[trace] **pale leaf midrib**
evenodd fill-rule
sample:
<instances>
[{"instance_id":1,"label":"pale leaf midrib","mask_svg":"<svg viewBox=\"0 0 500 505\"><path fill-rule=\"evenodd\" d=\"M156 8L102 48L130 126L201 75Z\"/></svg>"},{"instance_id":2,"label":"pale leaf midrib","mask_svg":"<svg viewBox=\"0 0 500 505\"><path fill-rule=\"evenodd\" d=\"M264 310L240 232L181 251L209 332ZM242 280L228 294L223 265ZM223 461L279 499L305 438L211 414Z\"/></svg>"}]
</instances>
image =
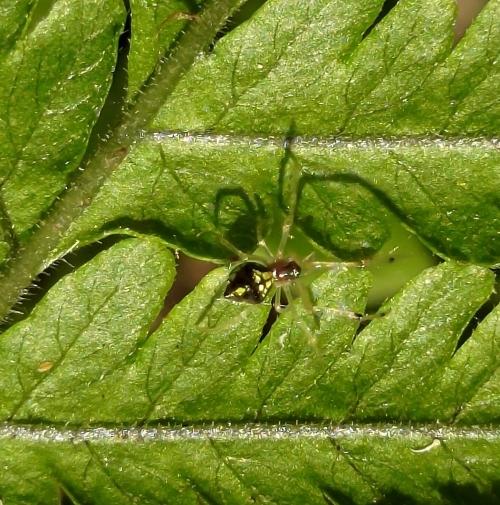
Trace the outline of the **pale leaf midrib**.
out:
<instances>
[{"instance_id":1,"label":"pale leaf midrib","mask_svg":"<svg viewBox=\"0 0 500 505\"><path fill-rule=\"evenodd\" d=\"M479 149L477 150L491 149L495 150L500 149L500 137L488 137L484 136L472 137L446 137L434 135L426 136L403 136L399 137L367 136L362 138L307 136L297 136L292 139L292 149L299 150L311 148L351 149L355 150L378 149L393 150L416 147L426 148L433 147L444 150ZM225 146L260 147L281 147L287 139L283 136L271 136L227 134L215 134L191 132L167 131L158 131L145 134L144 138L157 142L185 142L191 144L197 144L221 147Z\"/></svg>"},{"instance_id":2,"label":"pale leaf midrib","mask_svg":"<svg viewBox=\"0 0 500 505\"><path fill-rule=\"evenodd\" d=\"M118 443L130 442L143 443L191 440L226 440L230 441L245 440L287 440L362 439L370 438L375 439L399 440L403 439L419 441L423 439L452 440L471 440L494 441L500 440L500 428L493 426L479 426L463 427L421 423L399 424L390 423L341 425L298 422L294 424L238 423L214 424L206 423L197 425L141 427L134 426L117 428L106 426L87 428L70 428L52 425L4 424L0 427L0 439L15 439L30 442L81 442L102 441Z\"/></svg>"}]
</instances>

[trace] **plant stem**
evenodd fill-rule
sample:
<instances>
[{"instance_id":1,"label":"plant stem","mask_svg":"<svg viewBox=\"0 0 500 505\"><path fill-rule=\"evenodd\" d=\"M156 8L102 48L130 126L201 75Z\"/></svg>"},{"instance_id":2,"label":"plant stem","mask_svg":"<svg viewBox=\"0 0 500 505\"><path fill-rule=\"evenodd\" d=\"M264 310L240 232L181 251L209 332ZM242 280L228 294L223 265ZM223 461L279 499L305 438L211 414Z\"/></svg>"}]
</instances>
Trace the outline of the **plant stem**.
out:
<instances>
[{"instance_id":1,"label":"plant stem","mask_svg":"<svg viewBox=\"0 0 500 505\"><path fill-rule=\"evenodd\" d=\"M0 278L1 291L0 296L0 318L4 318L25 290L37 276L50 262L50 255L71 225L90 204L104 183L125 158L132 144L139 141L139 133L147 127L165 101L173 91L180 79L191 66L197 56L213 39L222 25L235 9L241 4L241 0L211 0L190 25L171 54L160 59L151 79L124 116L123 121L115 127L107 141L103 141L97 148L94 154L80 170L66 190L58 199L45 219L41 221L26 245L18 250L16 255L9 262L8 267Z\"/></svg>"}]
</instances>

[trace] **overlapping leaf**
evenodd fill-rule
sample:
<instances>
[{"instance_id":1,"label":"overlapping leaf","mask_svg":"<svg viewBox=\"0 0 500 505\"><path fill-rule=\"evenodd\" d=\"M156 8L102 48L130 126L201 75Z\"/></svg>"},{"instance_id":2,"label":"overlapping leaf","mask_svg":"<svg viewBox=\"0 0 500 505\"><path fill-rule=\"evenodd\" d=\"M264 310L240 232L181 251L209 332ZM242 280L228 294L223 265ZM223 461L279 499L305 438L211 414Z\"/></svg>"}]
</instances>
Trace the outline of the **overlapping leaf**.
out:
<instances>
[{"instance_id":1,"label":"overlapping leaf","mask_svg":"<svg viewBox=\"0 0 500 505\"><path fill-rule=\"evenodd\" d=\"M29 237L31 230L66 185L69 173L77 167L85 151L91 130L98 116L111 82L111 73L116 60L117 39L122 25L123 13L121 1L103 2L95 0L83 3L71 0L62 0L55 3L45 17L35 9L36 2L10 2L12 6L2 7L2 26L7 31L0 57L0 177L2 193L2 208L15 242L21 242Z\"/></svg>"},{"instance_id":2,"label":"overlapping leaf","mask_svg":"<svg viewBox=\"0 0 500 505\"><path fill-rule=\"evenodd\" d=\"M345 493L354 504L392 492L399 496L421 494L441 502L454 487L462 485L489 496L491 479L498 470L494 440L482 439L480 430L461 433L456 427L427 455L418 451L431 442L436 416L444 423L491 422L499 387L495 349L498 345L498 312L492 313L455 354L456 343L472 315L492 292L492 276L486 269L449 263L426 271L385 308L386 315L372 322L354 339L358 324L349 311L362 311L368 280L365 270L344 268L324 273L311 287L321 317L319 328L297 302L286 310L261 344L256 347L269 307L218 299L207 313L206 307L227 277L224 270L215 271L183 301L151 336L147 333L172 278L172 258L158 240L127 240L119 243L58 283L41 302L30 317L2 335L0 353L7 365L1 378L2 418L11 422L2 430L2 498L13 497L13 503L51 503L58 487L78 499L90 499L98 503L112 497L118 504L134 496L148 502L161 499L193 504L197 496L221 499L221 481L227 501L243 502L251 497L285 503L310 493L310 503L321 503L321 497ZM278 443L279 429L270 427L270 440L254 441L252 431L265 429L265 424L248 429L237 421L308 420L324 422L382 420L398 423L405 419L423 422L419 432L366 426L337 433L338 440L323 440L320 427L312 428L317 434L308 440L306 432ZM118 439L128 434L103 430L100 426L125 426L230 420L242 429L241 441L233 440L237 431L217 428L190 440L190 430L143 431L146 439L138 444L139 431L125 444ZM15 473L28 464L30 478L17 488ZM56 427L55 432L14 428L35 423ZM445 462L455 468L452 483L449 474L433 474ZM419 477L405 478L405 465L419 465ZM284 494L276 479L286 478L295 487ZM74 449L66 444L72 436L81 441ZM367 449L378 455L365 463ZM465 472L461 461L465 458L471 461ZM16 457L18 448L23 446L24 458ZM148 451L149 459L142 461L142 450ZM290 469L296 459L300 470Z\"/></svg>"},{"instance_id":3,"label":"overlapping leaf","mask_svg":"<svg viewBox=\"0 0 500 505\"><path fill-rule=\"evenodd\" d=\"M382 2L315 2L312 6L276 1L265 4L252 19L222 39L212 53L201 56L160 113L143 142L129 156L126 163L106 187L81 222L77 223L61 248L68 247L77 239L87 241L109 232L115 225L146 226L177 246L203 257L226 257L229 251L220 245L220 233L233 236L238 222L256 220L257 194L269 216L284 198L280 172L285 154L281 147L285 135L327 136L323 139L298 139L292 147L304 176L297 223L315 241L341 257L371 256L388 235L384 215L391 213L404 222L439 256L488 264L499 263L498 222L500 218L495 189L500 181L498 148L490 133L497 130L494 83L483 92L481 87L495 77L499 34L495 18L499 3L491 1L459 45L452 49L453 2L402 2L363 39ZM227 136L168 135L171 131L225 132ZM254 222L239 247L255 244ZM232 213L231 224L221 230L221 213ZM354 141L327 139L339 135L370 138ZM463 120L470 119L471 130L462 129ZM274 135L260 139L247 136L258 134ZM179 197L192 211L178 205ZM349 222L349 234L342 231ZM380 141L373 136L388 136Z\"/></svg>"},{"instance_id":4,"label":"overlapping leaf","mask_svg":"<svg viewBox=\"0 0 500 505\"><path fill-rule=\"evenodd\" d=\"M178 305L159 329L146 339L146 333L171 282L171 262L155 241L125 241L105 252L54 287L29 318L3 334L1 355L8 365L2 376L2 418L26 422L41 418L55 422L130 423L169 420L184 421L289 419L307 417L334 421L389 418L395 420L452 421L456 415L469 417L467 405L483 389L498 389L496 355L491 352L498 340L498 315L490 314L454 358L457 342L472 316L493 292L492 275L485 269L448 263L425 272L382 310L386 315L370 323L353 341L359 323L354 314L362 312L369 284L365 270L342 268L325 273L311 287L321 327L295 301L278 320L262 343L257 346L270 306L234 302L225 298L213 300L228 279L225 270L214 271L182 304ZM462 362L466 355L473 365L462 368L461 389L450 389L450 376L456 373L455 358ZM476 418L488 419L489 403L474 409ZM428 401L438 394L440 405Z\"/></svg>"}]
</instances>

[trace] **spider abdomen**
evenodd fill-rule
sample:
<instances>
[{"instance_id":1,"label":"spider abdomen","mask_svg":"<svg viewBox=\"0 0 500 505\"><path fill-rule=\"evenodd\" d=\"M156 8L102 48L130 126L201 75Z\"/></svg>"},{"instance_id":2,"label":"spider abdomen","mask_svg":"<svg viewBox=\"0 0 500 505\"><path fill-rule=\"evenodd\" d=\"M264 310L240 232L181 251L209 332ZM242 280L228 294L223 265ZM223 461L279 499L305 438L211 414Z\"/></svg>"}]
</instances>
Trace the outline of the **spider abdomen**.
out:
<instances>
[{"instance_id":1,"label":"spider abdomen","mask_svg":"<svg viewBox=\"0 0 500 505\"><path fill-rule=\"evenodd\" d=\"M240 267L232 276L223 295L227 298L254 303L262 303L266 297L272 286L273 282L272 272L262 265L253 262L249 262Z\"/></svg>"},{"instance_id":2,"label":"spider abdomen","mask_svg":"<svg viewBox=\"0 0 500 505\"><path fill-rule=\"evenodd\" d=\"M288 259L280 259L266 266L253 262L246 263L236 270L232 275L225 290L224 297L254 303L262 303L274 284L281 285L295 280L300 276L301 268L296 261Z\"/></svg>"}]
</instances>

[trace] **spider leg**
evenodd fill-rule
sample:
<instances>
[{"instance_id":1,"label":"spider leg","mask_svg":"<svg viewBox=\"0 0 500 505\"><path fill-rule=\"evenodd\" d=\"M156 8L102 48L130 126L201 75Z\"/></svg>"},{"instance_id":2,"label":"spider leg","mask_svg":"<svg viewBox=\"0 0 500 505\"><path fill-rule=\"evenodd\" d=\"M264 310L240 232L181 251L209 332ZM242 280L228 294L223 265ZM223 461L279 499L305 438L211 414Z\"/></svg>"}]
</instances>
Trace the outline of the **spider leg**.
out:
<instances>
[{"instance_id":1,"label":"spider leg","mask_svg":"<svg viewBox=\"0 0 500 505\"><path fill-rule=\"evenodd\" d=\"M286 210L282 228L282 234L276 256L278 258L282 258L288 241L290 237L291 229L294 223L298 199L298 195L301 172L299 165L295 157L291 151L291 142L288 138L285 143L285 149L286 153L282 167L283 172L289 165L290 174L288 180L288 201L286 204ZM284 201L285 194L284 181L282 184L282 197ZM284 175L282 181L286 180L285 179Z\"/></svg>"},{"instance_id":2,"label":"spider leg","mask_svg":"<svg viewBox=\"0 0 500 505\"><path fill-rule=\"evenodd\" d=\"M366 314L358 313L348 309L331 307L323 307L319 308L314 306L314 302L312 298L312 294L309 288L301 282L295 283L304 308L312 315L315 327L314 330L318 330L320 326L320 321L321 313L327 312L334 315L356 321L361 324L381 317L384 314ZM309 338L312 332L308 332Z\"/></svg>"},{"instance_id":3,"label":"spider leg","mask_svg":"<svg viewBox=\"0 0 500 505\"><path fill-rule=\"evenodd\" d=\"M260 197L257 195L255 195L255 199L257 206L257 228L256 226L257 242L258 246L264 249L269 258L275 257L274 255L268 246L265 238L268 233L264 233L265 224L265 219L262 217L265 216L265 210Z\"/></svg>"},{"instance_id":4,"label":"spider leg","mask_svg":"<svg viewBox=\"0 0 500 505\"><path fill-rule=\"evenodd\" d=\"M293 311L296 324L307 337L309 342L312 346L316 347L317 343L316 336L314 335L314 331L317 327L313 329L306 323L297 311L296 307L293 300L293 295L292 290L290 285L284 285L283 290L287 299L289 308ZM319 322L316 318L316 316L312 307L312 299L306 294L303 300L305 309L309 311L310 308L312 309L311 313L314 319L315 323L319 328ZM295 284L299 287L299 293L301 293L301 299L302 297L302 290L303 286L300 286L300 282ZM308 291L304 288L304 293ZM311 303L310 307L308 306L309 302Z\"/></svg>"},{"instance_id":5,"label":"spider leg","mask_svg":"<svg viewBox=\"0 0 500 505\"><path fill-rule=\"evenodd\" d=\"M309 264L314 263L314 260L313 260L315 252L313 251L307 255L302 261L303 264Z\"/></svg>"},{"instance_id":6,"label":"spider leg","mask_svg":"<svg viewBox=\"0 0 500 505\"><path fill-rule=\"evenodd\" d=\"M324 311L361 322L369 321L379 316L367 315L347 309L330 307L322 307L321 309L314 306L310 290L304 286L297 282L299 293L303 301L307 299L307 306L312 307L311 312L314 314L316 322L319 324L320 313ZM310 274L306 274L300 277L302 280L315 276L316 272L311 272Z\"/></svg>"},{"instance_id":7,"label":"spider leg","mask_svg":"<svg viewBox=\"0 0 500 505\"><path fill-rule=\"evenodd\" d=\"M273 258L274 256L272 252L268 246L265 240L266 239L261 239L258 241L258 245L263 248L265 252L268 256L269 258Z\"/></svg>"},{"instance_id":8,"label":"spider leg","mask_svg":"<svg viewBox=\"0 0 500 505\"><path fill-rule=\"evenodd\" d=\"M314 269L320 269L325 268L323 269L338 270L354 267L363 268L367 265L365 263L362 259L361 261L343 261L345 262L339 261L308 261L309 266Z\"/></svg>"},{"instance_id":9,"label":"spider leg","mask_svg":"<svg viewBox=\"0 0 500 505\"><path fill-rule=\"evenodd\" d=\"M296 286L303 305L305 309L308 313L312 315L314 321L315 329L319 329L319 317L318 312L315 308L311 293L309 288L305 286L302 282L296 282L295 285Z\"/></svg>"},{"instance_id":10,"label":"spider leg","mask_svg":"<svg viewBox=\"0 0 500 505\"><path fill-rule=\"evenodd\" d=\"M357 264L352 264L349 262L314 262L306 264L305 270L300 275L300 280L303 281L307 281L315 279L319 273L330 270L334 272L338 271L339 272L344 271L349 268L356 267L360 266ZM297 282L296 285L299 286L301 282ZM299 291L301 287L298 287Z\"/></svg>"},{"instance_id":11,"label":"spider leg","mask_svg":"<svg viewBox=\"0 0 500 505\"><path fill-rule=\"evenodd\" d=\"M285 309L285 305L284 307L281 302L282 296L282 286L277 286L276 289L273 299L273 306L275 311L279 314Z\"/></svg>"},{"instance_id":12,"label":"spider leg","mask_svg":"<svg viewBox=\"0 0 500 505\"><path fill-rule=\"evenodd\" d=\"M366 263L362 260L358 262L315 261L310 261L308 264L311 270L301 275L301 280L306 280L309 278L316 278L318 270L322 270L341 271L350 268L364 268ZM335 308L324 308L323 310L343 316L361 322L368 322L381 316L383 314L367 314L355 312L349 309ZM303 300L306 298L305 293L311 299L310 291L297 283L300 296ZM313 309L317 316L318 309L314 308ZM313 301L309 302L314 307Z\"/></svg>"}]
</instances>

